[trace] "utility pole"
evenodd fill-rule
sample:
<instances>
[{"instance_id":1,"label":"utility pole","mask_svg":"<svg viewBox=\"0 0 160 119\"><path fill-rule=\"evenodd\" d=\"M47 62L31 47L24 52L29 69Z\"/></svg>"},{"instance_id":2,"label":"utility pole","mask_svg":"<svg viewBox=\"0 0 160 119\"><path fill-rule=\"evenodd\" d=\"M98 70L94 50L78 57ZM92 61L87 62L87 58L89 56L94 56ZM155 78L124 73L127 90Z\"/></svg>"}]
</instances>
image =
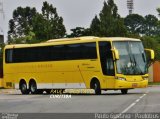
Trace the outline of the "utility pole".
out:
<instances>
[{"instance_id":1,"label":"utility pole","mask_svg":"<svg viewBox=\"0 0 160 119\"><path fill-rule=\"evenodd\" d=\"M129 11L129 14L132 14L133 13L134 5L134 4L133 0L127 0L127 7Z\"/></svg>"}]
</instances>

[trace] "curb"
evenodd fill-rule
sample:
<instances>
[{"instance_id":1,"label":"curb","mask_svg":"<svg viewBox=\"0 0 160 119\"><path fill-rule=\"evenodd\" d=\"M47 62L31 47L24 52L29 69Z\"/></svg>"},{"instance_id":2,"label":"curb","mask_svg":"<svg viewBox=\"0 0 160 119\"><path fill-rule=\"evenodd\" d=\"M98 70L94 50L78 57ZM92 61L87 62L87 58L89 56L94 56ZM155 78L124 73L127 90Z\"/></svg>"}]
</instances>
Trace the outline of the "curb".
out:
<instances>
[{"instance_id":1,"label":"curb","mask_svg":"<svg viewBox=\"0 0 160 119\"><path fill-rule=\"evenodd\" d=\"M160 85L148 85L148 87L160 87Z\"/></svg>"},{"instance_id":2,"label":"curb","mask_svg":"<svg viewBox=\"0 0 160 119\"><path fill-rule=\"evenodd\" d=\"M14 89L0 89L0 94L13 94L17 93L18 90Z\"/></svg>"}]
</instances>

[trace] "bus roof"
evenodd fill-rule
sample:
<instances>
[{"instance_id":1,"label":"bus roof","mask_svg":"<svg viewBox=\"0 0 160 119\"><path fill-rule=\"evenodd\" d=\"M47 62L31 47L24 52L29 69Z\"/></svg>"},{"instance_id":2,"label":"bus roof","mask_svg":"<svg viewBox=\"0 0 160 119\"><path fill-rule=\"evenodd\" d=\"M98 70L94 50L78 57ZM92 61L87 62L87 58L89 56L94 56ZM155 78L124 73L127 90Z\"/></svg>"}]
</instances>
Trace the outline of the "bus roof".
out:
<instances>
[{"instance_id":1,"label":"bus roof","mask_svg":"<svg viewBox=\"0 0 160 119\"><path fill-rule=\"evenodd\" d=\"M6 45L5 48L14 48L29 47L43 46L50 45L56 45L61 44L76 43L88 42L99 41L141 41L138 39L133 38L119 37L99 37L89 36L85 36L87 37L83 37L69 38L54 39L48 40L49 41L33 44L18 44Z\"/></svg>"},{"instance_id":2,"label":"bus roof","mask_svg":"<svg viewBox=\"0 0 160 119\"><path fill-rule=\"evenodd\" d=\"M67 41L80 40L99 40L97 39L101 40L114 41L141 41L138 39L132 38L118 37L99 37L89 36L85 36L87 37L83 37L71 38L57 39L52 39L45 42L58 42Z\"/></svg>"}]
</instances>

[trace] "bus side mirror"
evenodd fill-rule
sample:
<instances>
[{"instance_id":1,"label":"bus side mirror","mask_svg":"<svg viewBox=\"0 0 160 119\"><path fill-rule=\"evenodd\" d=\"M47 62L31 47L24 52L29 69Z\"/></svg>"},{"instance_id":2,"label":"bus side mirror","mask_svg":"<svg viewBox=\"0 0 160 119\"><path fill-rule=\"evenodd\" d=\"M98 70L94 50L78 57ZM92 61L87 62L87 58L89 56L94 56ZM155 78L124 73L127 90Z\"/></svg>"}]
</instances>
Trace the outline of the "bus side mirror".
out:
<instances>
[{"instance_id":1,"label":"bus side mirror","mask_svg":"<svg viewBox=\"0 0 160 119\"><path fill-rule=\"evenodd\" d=\"M148 60L154 60L155 56L154 51L151 49L145 49L145 51L148 56Z\"/></svg>"},{"instance_id":2,"label":"bus side mirror","mask_svg":"<svg viewBox=\"0 0 160 119\"><path fill-rule=\"evenodd\" d=\"M119 60L119 53L117 49L112 49L113 55L114 53L114 58L115 60Z\"/></svg>"}]
</instances>

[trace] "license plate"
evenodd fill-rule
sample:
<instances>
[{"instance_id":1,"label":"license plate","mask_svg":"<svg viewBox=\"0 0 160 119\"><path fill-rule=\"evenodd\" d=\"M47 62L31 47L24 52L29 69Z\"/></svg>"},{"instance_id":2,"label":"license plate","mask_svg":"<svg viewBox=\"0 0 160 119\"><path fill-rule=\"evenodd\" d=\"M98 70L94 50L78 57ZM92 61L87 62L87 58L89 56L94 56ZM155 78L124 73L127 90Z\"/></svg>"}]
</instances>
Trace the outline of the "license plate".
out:
<instances>
[{"instance_id":1,"label":"license plate","mask_svg":"<svg viewBox=\"0 0 160 119\"><path fill-rule=\"evenodd\" d=\"M132 86L134 88L138 87L137 83L133 83Z\"/></svg>"}]
</instances>

